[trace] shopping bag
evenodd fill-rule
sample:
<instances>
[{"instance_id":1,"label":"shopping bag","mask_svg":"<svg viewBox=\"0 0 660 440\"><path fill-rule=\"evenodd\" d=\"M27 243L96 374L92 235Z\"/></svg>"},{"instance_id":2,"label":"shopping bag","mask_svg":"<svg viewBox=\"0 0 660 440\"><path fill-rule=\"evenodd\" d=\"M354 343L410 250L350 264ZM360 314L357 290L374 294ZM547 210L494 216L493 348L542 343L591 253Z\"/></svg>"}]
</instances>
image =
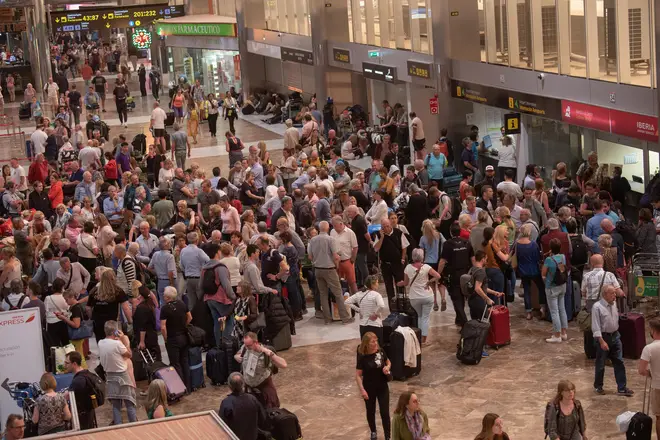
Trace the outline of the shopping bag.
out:
<instances>
[{"instance_id":1,"label":"shopping bag","mask_svg":"<svg viewBox=\"0 0 660 440\"><path fill-rule=\"evenodd\" d=\"M76 350L72 343L67 345L58 347L52 347L51 349L53 358L55 362L55 374L61 374L66 372L66 369L64 365L65 359L67 354Z\"/></svg>"}]
</instances>

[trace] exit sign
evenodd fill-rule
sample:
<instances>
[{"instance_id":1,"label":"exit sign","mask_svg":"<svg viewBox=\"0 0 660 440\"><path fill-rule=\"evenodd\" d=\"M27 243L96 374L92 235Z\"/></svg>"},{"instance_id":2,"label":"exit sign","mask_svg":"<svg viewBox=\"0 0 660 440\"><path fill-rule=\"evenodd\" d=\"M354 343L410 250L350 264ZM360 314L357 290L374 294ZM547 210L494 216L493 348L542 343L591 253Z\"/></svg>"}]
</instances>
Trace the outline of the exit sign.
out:
<instances>
[{"instance_id":1,"label":"exit sign","mask_svg":"<svg viewBox=\"0 0 660 440\"><path fill-rule=\"evenodd\" d=\"M379 51L369 51L368 54L369 57L379 57L380 54Z\"/></svg>"}]
</instances>

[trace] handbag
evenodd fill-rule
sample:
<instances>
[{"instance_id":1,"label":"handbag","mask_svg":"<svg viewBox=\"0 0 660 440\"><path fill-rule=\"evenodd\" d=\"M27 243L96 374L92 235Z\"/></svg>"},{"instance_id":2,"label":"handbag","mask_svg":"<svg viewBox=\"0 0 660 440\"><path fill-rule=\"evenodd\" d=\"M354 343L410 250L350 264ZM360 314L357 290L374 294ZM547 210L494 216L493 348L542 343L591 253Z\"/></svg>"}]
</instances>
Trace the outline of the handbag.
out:
<instances>
[{"instance_id":1,"label":"handbag","mask_svg":"<svg viewBox=\"0 0 660 440\"><path fill-rule=\"evenodd\" d=\"M577 318L577 322L579 327L581 331L586 332L592 332L592 323L591 312L586 310L586 306L579 311ZM600 298L605 277L606 278L607 272L603 271L603 276L600 283L597 300L597 302Z\"/></svg>"},{"instance_id":2,"label":"handbag","mask_svg":"<svg viewBox=\"0 0 660 440\"><path fill-rule=\"evenodd\" d=\"M518 264L517 247L517 243L518 245L517 241L514 246L513 253L511 259L511 266L513 270L517 270L518 268Z\"/></svg>"},{"instance_id":3,"label":"handbag","mask_svg":"<svg viewBox=\"0 0 660 440\"><path fill-rule=\"evenodd\" d=\"M95 256L96 260L96 266L100 267L104 267L105 265L105 258L104 256L101 248L99 248L99 253L95 255L92 248L89 248L85 242L84 241L84 237L81 236L81 242L86 249L90 251L90 253L94 254Z\"/></svg>"},{"instance_id":4,"label":"handbag","mask_svg":"<svg viewBox=\"0 0 660 440\"><path fill-rule=\"evenodd\" d=\"M257 318L252 322L248 325L249 330L255 332L260 330L266 327L266 320L265 313L263 312L259 312Z\"/></svg>"},{"instance_id":5,"label":"handbag","mask_svg":"<svg viewBox=\"0 0 660 440\"><path fill-rule=\"evenodd\" d=\"M202 328L192 325L188 325L186 329L188 339L189 343L192 347L196 347L203 346L205 341L206 333Z\"/></svg>"},{"instance_id":6,"label":"handbag","mask_svg":"<svg viewBox=\"0 0 660 440\"><path fill-rule=\"evenodd\" d=\"M93 322L91 319L81 319L80 326L77 328L68 327L69 340L81 340L90 338L93 334ZM86 318L86 316L82 317Z\"/></svg>"}]
</instances>

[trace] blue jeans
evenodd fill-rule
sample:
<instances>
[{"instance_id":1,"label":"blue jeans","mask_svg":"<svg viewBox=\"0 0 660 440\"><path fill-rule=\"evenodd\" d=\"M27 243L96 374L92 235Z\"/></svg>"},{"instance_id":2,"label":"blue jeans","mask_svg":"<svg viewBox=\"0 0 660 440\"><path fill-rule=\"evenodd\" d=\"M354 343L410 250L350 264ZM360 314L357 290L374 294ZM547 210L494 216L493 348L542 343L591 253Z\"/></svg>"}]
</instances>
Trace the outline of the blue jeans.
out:
<instances>
[{"instance_id":1,"label":"blue jeans","mask_svg":"<svg viewBox=\"0 0 660 440\"><path fill-rule=\"evenodd\" d=\"M294 314L300 313L302 309L302 304L301 297L300 293L298 289L298 273L291 272L284 285L287 289L288 293L288 300L290 304L291 309Z\"/></svg>"},{"instance_id":2,"label":"blue jeans","mask_svg":"<svg viewBox=\"0 0 660 440\"><path fill-rule=\"evenodd\" d=\"M321 306L320 293L318 290L317 286L315 273L313 268L305 268L304 271L305 277L307 280L309 288L312 291L314 298L315 311L322 311Z\"/></svg>"},{"instance_id":3,"label":"blue jeans","mask_svg":"<svg viewBox=\"0 0 660 440\"><path fill-rule=\"evenodd\" d=\"M228 340L230 339L234 326L233 305L231 304L223 304L213 300L208 300L206 303L210 310L214 321L214 333L216 344L220 348L223 339ZM221 326L218 320L221 317L226 317L224 330L221 330Z\"/></svg>"},{"instance_id":4,"label":"blue jeans","mask_svg":"<svg viewBox=\"0 0 660 440\"><path fill-rule=\"evenodd\" d=\"M542 278L539 274L532 276L523 276L521 277L524 294L524 301L525 311L529 313L532 311L531 290L531 283L534 282L537 286L539 297L539 304L543 305L547 303L545 289L545 285Z\"/></svg>"},{"instance_id":5,"label":"blue jeans","mask_svg":"<svg viewBox=\"0 0 660 440\"><path fill-rule=\"evenodd\" d=\"M169 287L169 279L158 279L157 282L157 295L159 303L161 307L165 304L164 297L163 292L164 294L164 290L168 285ZM176 286L176 281L175 284Z\"/></svg>"},{"instance_id":6,"label":"blue jeans","mask_svg":"<svg viewBox=\"0 0 660 440\"><path fill-rule=\"evenodd\" d=\"M499 268L486 268L486 272L488 279L488 287L498 292L504 292L505 280L504 275ZM496 301L495 297L491 295L487 295L492 299Z\"/></svg>"},{"instance_id":7,"label":"blue jeans","mask_svg":"<svg viewBox=\"0 0 660 440\"><path fill-rule=\"evenodd\" d=\"M424 337L428 336L429 324L430 318L430 314L433 307L434 301L433 296L428 296L430 297L415 299L410 299L410 303L417 313L418 317L419 324L422 336Z\"/></svg>"},{"instance_id":8,"label":"blue jeans","mask_svg":"<svg viewBox=\"0 0 660 440\"><path fill-rule=\"evenodd\" d=\"M547 293L547 304L550 311L553 325L553 333L559 333L563 329L567 329L568 325L565 307L566 283L562 285L550 287Z\"/></svg>"},{"instance_id":9,"label":"blue jeans","mask_svg":"<svg viewBox=\"0 0 660 440\"><path fill-rule=\"evenodd\" d=\"M119 399L110 399L113 409L113 424L118 425L122 424L122 415L121 411L122 405L122 401L125 405L127 410L128 421L131 423L137 421L136 406L131 402L127 400Z\"/></svg>"},{"instance_id":10,"label":"blue jeans","mask_svg":"<svg viewBox=\"0 0 660 440\"><path fill-rule=\"evenodd\" d=\"M608 357L611 360L613 367L618 390L621 391L625 389L627 384L625 367L622 356L622 346L619 331L609 334L603 334L602 337L609 347L609 351L604 351L600 346L599 342L595 340L596 346L595 375L594 388L602 388L604 382L605 362Z\"/></svg>"}]
</instances>

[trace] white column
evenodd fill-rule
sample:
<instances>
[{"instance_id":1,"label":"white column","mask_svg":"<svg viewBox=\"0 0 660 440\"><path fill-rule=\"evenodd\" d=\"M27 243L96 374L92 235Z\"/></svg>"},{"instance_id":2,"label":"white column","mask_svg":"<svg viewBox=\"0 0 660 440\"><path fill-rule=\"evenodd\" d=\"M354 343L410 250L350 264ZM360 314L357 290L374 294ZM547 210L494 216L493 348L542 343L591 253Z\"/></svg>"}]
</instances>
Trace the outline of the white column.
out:
<instances>
[{"instance_id":1,"label":"white column","mask_svg":"<svg viewBox=\"0 0 660 440\"><path fill-rule=\"evenodd\" d=\"M587 78L597 78L600 76L599 71L600 71L599 66L598 33L597 0L585 0L585 9L587 53Z\"/></svg>"},{"instance_id":2,"label":"white column","mask_svg":"<svg viewBox=\"0 0 660 440\"><path fill-rule=\"evenodd\" d=\"M413 105L412 100L411 83L406 82L406 112L408 113L412 111ZM412 121L409 118L409 136L408 145L410 146L411 156L412 159L415 155L413 145L413 130L411 125L410 125Z\"/></svg>"},{"instance_id":3,"label":"white column","mask_svg":"<svg viewBox=\"0 0 660 440\"><path fill-rule=\"evenodd\" d=\"M367 40L367 44L372 45L376 45L375 38L375 17L373 1L371 0L363 0L365 7L366 28Z\"/></svg>"},{"instance_id":4,"label":"white column","mask_svg":"<svg viewBox=\"0 0 660 440\"><path fill-rule=\"evenodd\" d=\"M544 70L543 34L542 21L542 1L532 1L530 4L531 23L532 47L531 56L532 54L532 65L535 70Z\"/></svg>"},{"instance_id":5,"label":"white column","mask_svg":"<svg viewBox=\"0 0 660 440\"><path fill-rule=\"evenodd\" d=\"M395 30L396 48L405 48L405 35L403 19L403 10L401 2L398 0L393 0L394 16L395 26Z\"/></svg>"},{"instance_id":6,"label":"white column","mask_svg":"<svg viewBox=\"0 0 660 440\"><path fill-rule=\"evenodd\" d=\"M371 99L371 111L372 125L377 125L380 123L377 115L382 111L379 106L379 100L376 96L376 92L375 81L372 79L367 79L370 91L369 95Z\"/></svg>"},{"instance_id":7,"label":"white column","mask_svg":"<svg viewBox=\"0 0 660 440\"><path fill-rule=\"evenodd\" d=\"M620 83L631 83L630 53L629 20L629 10L628 6L629 0L616 0L616 16L617 50L617 62L619 73L618 79Z\"/></svg>"},{"instance_id":8,"label":"white column","mask_svg":"<svg viewBox=\"0 0 660 440\"><path fill-rule=\"evenodd\" d=\"M529 162L529 149L531 148L527 131L526 122L526 118L524 115L521 119L521 125L520 123L521 132L515 140L517 143L517 175L519 178L520 183L520 177L525 175L526 166Z\"/></svg>"},{"instance_id":9,"label":"white column","mask_svg":"<svg viewBox=\"0 0 660 440\"><path fill-rule=\"evenodd\" d=\"M557 0L558 28L559 65L559 73L562 74L569 75L571 71L570 60L570 0Z\"/></svg>"},{"instance_id":10,"label":"white column","mask_svg":"<svg viewBox=\"0 0 660 440\"><path fill-rule=\"evenodd\" d=\"M389 19L390 15L389 8L389 0L378 0L379 18L379 24L380 42L380 46L385 47L390 47L390 38Z\"/></svg>"},{"instance_id":11,"label":"white column","mask_svg":"<svg viewBox=\"0 0 660 440\"><path fill-rule=\"evenodd\" d=\"M409 14L411 22L410 26L411 32L411 45L412 51L417 52L421 52L421 42L420 27L419 18L414 18L414 16L419 16L419 5L418 0L409 0Z\"/></svg>"},{"instance_id":12,"label":"white column","mask_svg":"<svg viewBox=\"0 0 660 440\"><path fill-rule=\"evenodd\" d=\"M352 21L354 42L361 44L366 44L363 37L362 26L362 20L360 6L360 0L351 0Z\"/></svg>"},{"instance_id":13,"label":"white column","mask_svg":"<svg viewBox=\"0 0 660 440\"><path fill-rule=\"evenodd\" d=\"M507 27L508 31L508 48L509 64L512 66L516 66L520 65L520 52L519 29L518 16L517 12L518 0L507 0L506 5L506 17L508 25ZM502 24L502 30L504 27Z\"/></svg>"},{"instance_id":14,"label":"white column","mask_svg":"<svg viewBox=\"0 0 660 440\"><path fill-rule=\"evenodd\" d=\"M497 31L495 23L495 11L494 0L484 0L485 35L486 43L486 60L491 63L496 62L497 58L496 33ZM508 34L511 34L510 30Z\"/></svg>"}]
</instances>

